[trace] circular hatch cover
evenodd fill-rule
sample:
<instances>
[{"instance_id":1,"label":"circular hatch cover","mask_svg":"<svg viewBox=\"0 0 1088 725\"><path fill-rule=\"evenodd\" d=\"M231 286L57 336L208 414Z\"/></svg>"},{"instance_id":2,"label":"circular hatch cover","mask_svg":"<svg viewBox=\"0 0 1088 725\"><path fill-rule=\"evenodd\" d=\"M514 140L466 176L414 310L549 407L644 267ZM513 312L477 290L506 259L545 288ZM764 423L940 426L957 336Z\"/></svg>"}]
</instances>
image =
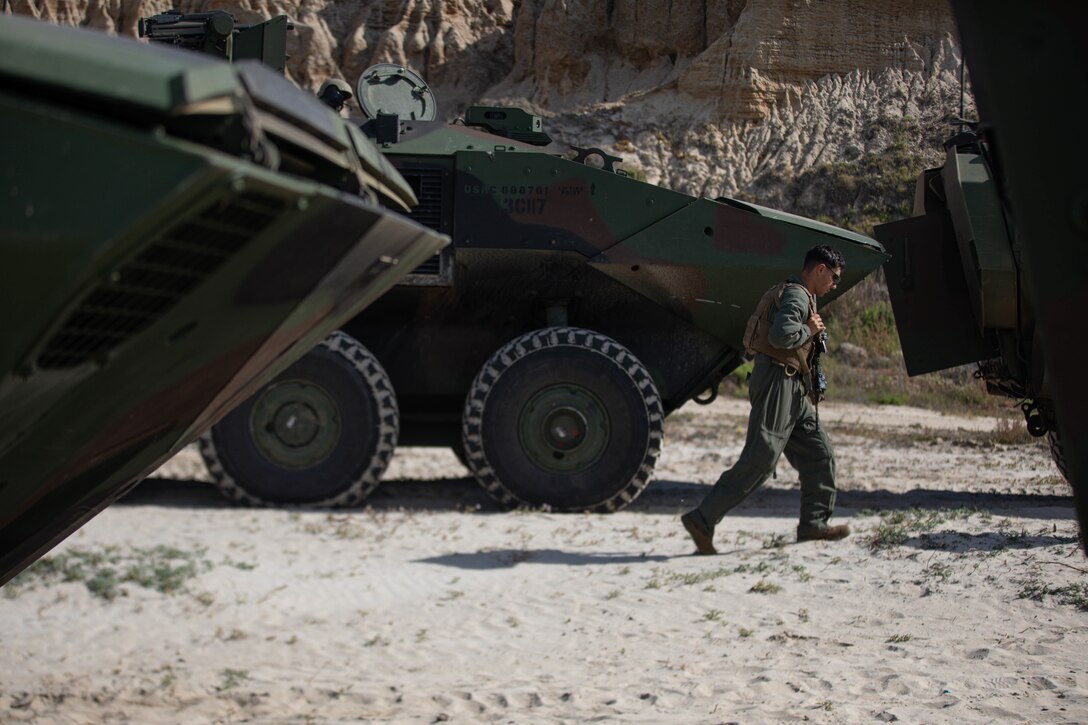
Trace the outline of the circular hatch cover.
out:
<instances>
[{"instance_id":1,"label":"circular hatch cover","mask_svg":"<svg viewBox=\"0 0 1088 725\"><path fill-rule=\"evenodd\" d=\"M379 114L395 114L404 120L430 121L436 117L436 105L433 94L424 80L416 73L400 65L387 63L372 65L362 73L357 83L357 98L362 109L368 118L374 119Z\"/></svg>"}]
</instances>

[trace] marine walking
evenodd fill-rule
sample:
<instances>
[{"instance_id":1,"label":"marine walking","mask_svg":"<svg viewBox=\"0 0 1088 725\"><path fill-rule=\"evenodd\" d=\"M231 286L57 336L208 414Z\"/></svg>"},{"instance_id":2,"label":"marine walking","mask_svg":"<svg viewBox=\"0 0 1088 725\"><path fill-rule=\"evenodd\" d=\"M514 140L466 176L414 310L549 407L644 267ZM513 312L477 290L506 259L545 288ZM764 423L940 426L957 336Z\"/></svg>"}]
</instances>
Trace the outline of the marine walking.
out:
<instances>
[{"instance_id":1,"label":"marine walking","mask_svg":"<svg viewBox=\"0 0 1088 725\"><path fill-rule=\"evenodd\" d=\"M796 540L840 539L849 535L848 525L829 525L836 497L835 462L832 446L819 421L817 408L822 392L813 369L818 345L824 344L825 326L817 311L816 298L836 289L845 265L843 255L831 245L818 245L807 252L801 273L788 278L765 293L748 324L744 342L748 352L756 354L749 385L749 398L752 405L745 446L733 467L725 471L699 506L680 517L699 554L717 554L712 538L719 521L772 475L783 452L799 474L801 491L800 517Z\"/></svg>"}]
</instances>

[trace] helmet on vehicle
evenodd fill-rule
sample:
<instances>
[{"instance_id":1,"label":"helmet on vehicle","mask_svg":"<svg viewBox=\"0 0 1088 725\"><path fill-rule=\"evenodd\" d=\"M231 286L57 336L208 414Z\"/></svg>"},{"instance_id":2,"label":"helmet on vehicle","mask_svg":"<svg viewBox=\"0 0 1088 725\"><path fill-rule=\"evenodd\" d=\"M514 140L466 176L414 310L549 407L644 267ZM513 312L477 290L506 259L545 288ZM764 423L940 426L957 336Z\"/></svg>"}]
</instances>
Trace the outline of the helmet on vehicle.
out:
<instances>
[{"instance_id":1,"label":"helmet on vehicle","mask_svg":"<svg viewBox=\"0 0 1088 725\"><path fill-rule=\"evenodd\" d=\"M353 96L350 85L341 79L329 79L322 84L317 95L320 100L334 110L338 112L342 109L345 102Z\"/></svg>"}]
</instances>

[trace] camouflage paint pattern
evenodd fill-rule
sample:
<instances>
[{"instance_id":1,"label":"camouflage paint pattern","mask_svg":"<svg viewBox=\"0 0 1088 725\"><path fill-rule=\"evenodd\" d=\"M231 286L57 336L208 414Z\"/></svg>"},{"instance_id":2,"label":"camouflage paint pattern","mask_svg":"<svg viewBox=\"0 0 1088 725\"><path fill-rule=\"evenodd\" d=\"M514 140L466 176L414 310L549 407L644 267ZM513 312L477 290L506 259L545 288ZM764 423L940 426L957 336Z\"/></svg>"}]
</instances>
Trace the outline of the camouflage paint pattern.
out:
<instances>
[{"instance_id":1,"label":"camouflage paint pattern","mask_svg":"<svg viewBox=\"0 0 1088 725\"><path fill-rule=\"evenodd\" d=\"M288 82L259 67L240 69L186 54L19 18L0 17L0 132L6 144L0 163L4 264L0 266L0 306L15 315L0 339L0 583L99 511L446 243L447 239L372 203L375 193L415 201L403 179L377 157L364 164L354 155L352 134L314 99L277 86ZM238 150L248 149L270 166L284 137L306 140L311 164L342 184L335 187L254 163ZM251 136L201 144L209 121L230 130L275 111L276 96L290 97L292 106L277 112L279 127L249 126ZM297 149L293 160L280 155L281 168L300 163Z\"/></svg>"},{"instance_id":2,"label":"camouflage paint pattern","mask_svg":"<svg viewBox=\"0 0 1088 725\"><path fill-rule=\"evenodd\" d=\"M373 351L389 372L401 403L402 443L442 443L441 428L455 433L467 387L488 356L509 340L549 324L548 309L559 310L569 324L604 333L628 347L650 370L668 413L710 386L743 361L741 338L748 317L764 290L799 270L806 250L819 243L834 243L848 260L839 294L865 277L888 257L873 239L810 220L738 201L700 199L553 154L535 146L459 124L405 120L399 141L378 146L409 180L421 201L411 216L451 235L453 243L445 254L450 279L430 286L399 286L344 329Z\"/></svg>"},{"instance_id":3,"label":"camouflage paint pattern","mask_svg":"<svg viewBox=\"0 0 1088 725\"><path fill-rule=\"evenodd\" d=\"M693 197L547 153L535 147L462 126L410 121L402 142L383 145L382 150L397 162L410 159L412 166L443 157L453 158L453 243L458 251L470 249L571 251L585 257L590 265L689 323L739 349L747 317L764 291L798 269L807 249L828 242L841 250L847 262L841 285L826 301L831 301L864 278L888 258L880 244L860 234L749 203Z\"/></svg>"}]
</instances>

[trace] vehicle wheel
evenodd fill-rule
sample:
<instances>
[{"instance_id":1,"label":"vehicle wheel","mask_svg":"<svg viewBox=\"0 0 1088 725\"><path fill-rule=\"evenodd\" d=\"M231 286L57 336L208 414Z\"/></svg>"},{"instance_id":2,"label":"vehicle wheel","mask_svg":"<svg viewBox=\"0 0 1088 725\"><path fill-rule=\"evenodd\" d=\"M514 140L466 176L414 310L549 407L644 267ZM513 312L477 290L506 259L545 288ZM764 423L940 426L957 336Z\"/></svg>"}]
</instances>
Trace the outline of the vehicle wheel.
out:
<instances>
[{"instance_id":1,"label":"vehicle wheel","mask_svg":"<svg viewBox=\"0 0 1088 725\"><path fill-rule=\"evenodd\" d=\"M399 433L399 415L395 395L388 375L374 356L351 336L336 331L201 437L200 453L219 488L229 499L259 505L290 504L317 507L352 505L362 500L377 486L393 454Z\"/></svg>"},{"instance_id":2,"label":"vehicle wheel","mask_svg":"<svg viewBox=\"0 0 1088 725\"><path fill-rule=\"evenodd\" d=\"M471 471L471 469L463 444L458 444L460 445L451 446L451 449L459 462Z\"/></svg>"},{"instance_id":3,"label":"vehicle wheel","mask_svg":"<svg viewBox=\"0 0 1088 725\"><path fill-rule=\"evenodd\" d=\"M1069 477L1066 462L1064 444L1058 427L1056 415L1052 401L1048 399L1036 400L1038 416L1043 422L1046 433L1050 454L1059 472L1068 483Z\"/></svg>"},{"instance_id":4,"label":"vehicle wheel","mask_svg":"<svg viewBox=\"0 0 1088 725\"><path fill-rule=\"evenodd\" d=\"M1069 479L1067 470L1063 443L1059 432L1056 427L1051 427L1047 433L1047 438L1051 455L1059 472L1068 483Z\"/></svg>"},{"instance_id":5,"label":"vehicle wheel","mask_svg":"<svg viewBox=\"0 0 1088 725\"><path fill-rule=\"evenodd\" d=\"M646 487L660 450L664 419L660 398L649 372L628 349L609 337L580 328L561 327L538 330L511 341L493 355L474 379L466 401L462 429L464 448L470 469L491 496L505 506L526 505L564 511L615 512L630 503Z\"/></svg>"}]
</instances>

